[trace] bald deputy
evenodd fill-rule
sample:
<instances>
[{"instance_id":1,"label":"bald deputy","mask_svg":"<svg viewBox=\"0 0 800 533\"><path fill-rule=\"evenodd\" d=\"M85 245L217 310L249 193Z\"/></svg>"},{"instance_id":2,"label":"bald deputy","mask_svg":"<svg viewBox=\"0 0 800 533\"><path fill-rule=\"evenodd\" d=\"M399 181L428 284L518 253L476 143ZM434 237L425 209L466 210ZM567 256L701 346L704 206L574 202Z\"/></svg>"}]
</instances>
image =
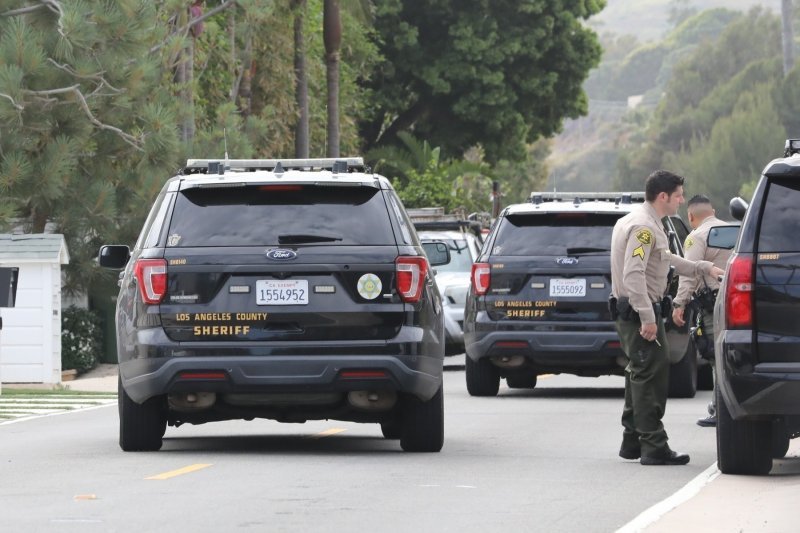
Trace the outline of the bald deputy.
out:
<instances>
[{"instance_id":1,"label":"bald deputy","mask_svg":"<svg viewBox=\"0 0 800 533\"><path fill-rule=\"evenodd\" d=\"M720 284L716 277L701 274L695 277L681 275L678 290L673 302L674 310L672 314L673 322L680 327L685 324L684 311L696 293L700 306L698 323L706 342L697 346L705 346L705 351L700 350L703 357L711 361L712 373L714 368L713 361L714 314L713 307ZM712 227L727 225L727 223L717 218L709 197L697 194L687 202L687 210L689 223L693 229L684 242L684 258L691 260L705 260L710 261L719 268L724 269L732 253L730 249L711 248L707 246L709 232ZM715 427L717 422L715 401L712 393L712 400L708 406L708 416L697 420L697 424L703 427Z\"/></svg>"},{"instance_id":2,"label":"bald deputy","mask_svg":"<svg viewBox=\"0 0 800 533\"><path fill-rule=\"evenodd\" d=\"M617 221L613 230L611 254L612 286L611 308L623 350L629 360L625 370L625 401L622 415L623 437L619 455L626 459L640 459L641 465L683 465L689 462L689 456L672 451L667 443L668 438L662 423L667 397L669 373L669 362L667 340L662 318L669 310L662 311L662 300L667 291L667 276L671 265L681 276L696 276L703 273L713 276L722 275L723 271L708 261L690 261L670 253L668 239L663 229L661 218L675 214L683 201L683 178L665 170L657 170L647 177L645 184L645 202Z\"/></svg>"}]
</instances>

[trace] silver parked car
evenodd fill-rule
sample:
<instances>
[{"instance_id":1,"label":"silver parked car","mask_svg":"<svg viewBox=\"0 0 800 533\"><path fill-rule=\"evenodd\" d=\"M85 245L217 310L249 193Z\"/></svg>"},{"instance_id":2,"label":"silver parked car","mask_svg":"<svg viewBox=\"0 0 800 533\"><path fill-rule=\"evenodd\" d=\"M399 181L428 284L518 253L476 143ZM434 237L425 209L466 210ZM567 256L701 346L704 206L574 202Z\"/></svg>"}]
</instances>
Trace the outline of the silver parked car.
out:
<instances>
[{"instance_id":1,"label":"silver parked car","mask_svg":"<svg viewBox=\"0 0 800 533\"><path fill-rule=\"evenodd\" d=\"M422 230L417 232L421 242L442 241L446 243L450 249L451 263L435 267L435 279L442 298L444 313L446 353L451 355L464 352L463 324L465 303L470 286L470 278L472 265L480 251L481 243L478 237L470 232L454 231L428 231Z\"/></svg>"}]
</instances>

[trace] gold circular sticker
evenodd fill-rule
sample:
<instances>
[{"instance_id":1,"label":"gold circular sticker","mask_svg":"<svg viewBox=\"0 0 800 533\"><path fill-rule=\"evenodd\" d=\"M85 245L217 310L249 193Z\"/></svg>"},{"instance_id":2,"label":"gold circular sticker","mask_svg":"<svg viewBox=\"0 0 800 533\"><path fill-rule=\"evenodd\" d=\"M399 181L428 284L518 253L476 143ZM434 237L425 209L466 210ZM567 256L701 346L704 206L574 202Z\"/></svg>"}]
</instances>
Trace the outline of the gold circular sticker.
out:
<instances>
[{"instance_id":1,"label":"gold circular sticker","mask_svg":"<svg viewBox=\"0 0 800 533\"><path fill-rule=\"evenodd\" d=\"M378 297L382 290L382 284L379 278L375 274L369 273L361 276L358 281L357 288L359 295L368 300L372 300Z\"/></svg>"}]
</instances>

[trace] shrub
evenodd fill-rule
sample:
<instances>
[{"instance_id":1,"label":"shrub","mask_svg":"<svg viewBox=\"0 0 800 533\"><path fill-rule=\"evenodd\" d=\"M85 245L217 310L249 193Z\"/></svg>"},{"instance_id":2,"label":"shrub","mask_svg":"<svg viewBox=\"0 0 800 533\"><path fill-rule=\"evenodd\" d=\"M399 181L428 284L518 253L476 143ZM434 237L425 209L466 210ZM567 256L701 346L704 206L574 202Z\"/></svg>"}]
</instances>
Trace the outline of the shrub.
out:
<instances>
[{"instance_id":1,"label":"shrub","mask_svg":"<svg viewBox=\"0 0 800 533\"><path fill-rule=\"evenodd\" d=\"M75 369L81 374L96 367L102 348L102 338L103 332L99 315L94 311L71 306L62 312L62 369Z\"/></svg>"}]
</instances>

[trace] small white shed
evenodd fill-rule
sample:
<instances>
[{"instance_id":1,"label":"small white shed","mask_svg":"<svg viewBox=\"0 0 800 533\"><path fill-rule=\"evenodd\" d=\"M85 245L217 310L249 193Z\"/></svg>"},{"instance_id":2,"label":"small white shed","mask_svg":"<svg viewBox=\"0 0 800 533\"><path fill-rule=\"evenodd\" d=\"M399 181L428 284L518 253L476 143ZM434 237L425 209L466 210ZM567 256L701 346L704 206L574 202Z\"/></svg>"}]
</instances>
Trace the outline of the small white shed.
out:
<instances>
[{"instance_id":1,"label":"small white shed","mask_svg":"<svg viewBox=\"0 0 800 533\"><path fill-rule=\"evenodd\" d=\"M69 257L63 234L0 234L0 267L19 267L15 307L0 309L3 320L3 328L0 332L0 381L7 383L61 383L61 265L69 263Z\"/></svg>"}]
</instances>

